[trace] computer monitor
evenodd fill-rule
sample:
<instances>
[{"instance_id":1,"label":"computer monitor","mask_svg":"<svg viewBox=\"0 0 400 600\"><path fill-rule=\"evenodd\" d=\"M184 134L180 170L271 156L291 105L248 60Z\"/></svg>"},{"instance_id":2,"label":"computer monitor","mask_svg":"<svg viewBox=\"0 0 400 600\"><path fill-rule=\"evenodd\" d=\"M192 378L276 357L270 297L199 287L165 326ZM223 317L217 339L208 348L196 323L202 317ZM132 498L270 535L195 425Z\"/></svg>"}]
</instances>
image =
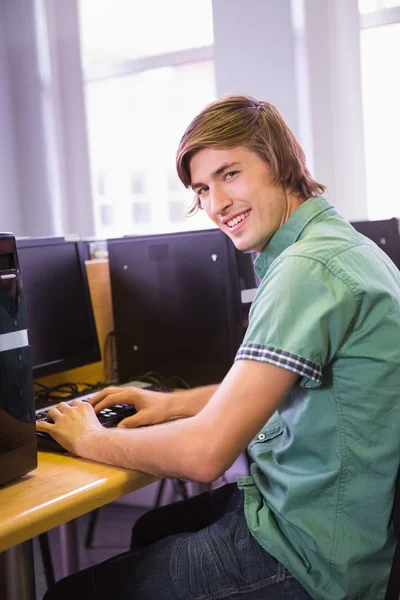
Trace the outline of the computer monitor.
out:
<instances>
[{"instance_id":1,"label":"computer monitor","mask_svg":"<svg viewBox=\"0 0 400 600\"><path fill-rule=\"evenodd\" d=\"M253 264L253 253L240 255L229 239L219 229L207 230L108 240L108 247L115 335L119 380L124 382L137 378L150 371L159 373L170 380L176 377L176 386L181 380L191 386L221 382L231 366L245 331L250 301L247 290L257 287Z\"/></svg>"},{"instance_id":2,"label":"computer monitor","mask_svg":"<svg viewBox=\"0 0 400 600\"><path fill-rule=\"evenodd\" d=\"M400 224L398 218L390 218L392 219L383 220L356 222L351 222L352 226L358 231L376 243L391 259L396 266L400 269Z\"/></svg>"},{"instance_id":3,"label":"computer monitor","mask_svg":"<svg viewBox=\"0 0 400 600\"><path fill-rule=\"evenodd\" d=\"M18 253L26 305L29 341L32 351L33 374L35 378L96 362L101 359L90 296L84 259L85 248L82 242L65 241L64 238L26 238L17 240Z\"/></svg>"}]
</instances>

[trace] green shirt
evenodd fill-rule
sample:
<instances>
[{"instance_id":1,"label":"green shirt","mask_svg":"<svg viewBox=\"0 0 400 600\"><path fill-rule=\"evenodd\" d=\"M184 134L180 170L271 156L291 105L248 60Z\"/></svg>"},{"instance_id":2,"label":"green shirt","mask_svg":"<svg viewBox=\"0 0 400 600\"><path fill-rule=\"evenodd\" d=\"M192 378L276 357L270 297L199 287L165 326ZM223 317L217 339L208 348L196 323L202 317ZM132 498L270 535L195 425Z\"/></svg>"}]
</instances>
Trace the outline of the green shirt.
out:
<instances>
[{"instance_id":1,"label":"green shirt","mask_svg":"<svg viewBox=\"0 0 400 600\"><path fill-rule=\"evenodd\" d=\"M252 460L251 477L240 477L238 483L245 493L245 513L250 530L262 546L282 563L315 599L383 599L394 550L394 537L390 520L400 456L400 273L387 256L372 242L354 230L323 197L315 197L302 204L276 233L256 260L255 267L261 282L250 312L249 326L236 358L267 362L292 370L300 375L296 386L248 447Z\"/></svg>"}]
</instances>

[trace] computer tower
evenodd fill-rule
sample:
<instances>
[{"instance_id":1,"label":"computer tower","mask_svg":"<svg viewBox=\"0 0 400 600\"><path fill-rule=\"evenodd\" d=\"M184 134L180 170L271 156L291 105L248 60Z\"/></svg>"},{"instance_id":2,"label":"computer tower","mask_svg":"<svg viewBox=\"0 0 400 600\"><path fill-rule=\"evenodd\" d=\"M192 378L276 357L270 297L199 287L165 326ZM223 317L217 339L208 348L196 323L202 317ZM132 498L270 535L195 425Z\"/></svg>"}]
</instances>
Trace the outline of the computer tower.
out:
<instances>
[{"instance_id":1,"label":"computer tower","mask_svg":"<svg viewBox=\"0 0 400 600\"><path fill-rule=\"evenodd\" d=\"M219 383L229 370L242 340L247 323L249 302L242 298L243 289L257 287L251 254L240 256L231 241L218 229L108 240L108 247L119 381L125 382L142 376L151 371L161 375L177 387Z\"/></svg>"},{"instance_id":2,"label":"computer tower","mask_svg":"<svg viewBox=\"0 0 400 600\"><path fill-rule=\"evenodd\" d=\"M37 464L37 451L33 383L24 298L15 239L11 233L0 233L0 485L4 485L36 468Z\"/></svg>"}]
</instances>

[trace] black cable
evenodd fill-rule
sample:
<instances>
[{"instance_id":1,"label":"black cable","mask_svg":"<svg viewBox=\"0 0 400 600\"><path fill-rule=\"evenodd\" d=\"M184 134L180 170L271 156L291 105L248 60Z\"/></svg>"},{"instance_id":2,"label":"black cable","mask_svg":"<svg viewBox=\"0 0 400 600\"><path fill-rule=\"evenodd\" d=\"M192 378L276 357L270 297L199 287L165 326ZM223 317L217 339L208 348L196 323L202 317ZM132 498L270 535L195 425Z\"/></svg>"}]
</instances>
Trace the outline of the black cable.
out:
<instances>
[{"instance_id":1,"label":"black cable","mask_svg":"<svg viewBox=\"0 0 400 600\"><path fill-rule=\"evenodd\" d=\"M141 375L135 376L133 376L133 380L141 381L145 383L150 383L167 386L167 378L165 377L161 374L156 372L150 371Z\"/></svg>"},{"instance_id":2,"label":"black cable","mask_svg":"<svg viewBox=\"0 0 400 600\"><path fill-rule=\"evenodd\" d=\"M80 382L65 382L52 386L45 386L42 384L35 382L41 389L35 392L35 401L44 401L48 403L56 401L68 401L87 394L98 391L112 384L112 382L98 382L94 383Z\"/></svg>"},{"instance_id":3,"label":"black cable","mask_svg":"<svg viewBox=\"0 0 400 600\"><path fill-rule=\"evenodd\" d=\"M181 377L177 375L169 376L171 377L165 376L157 372L150 371L140 375L132 376L132 380L141 381L145 383L155 384L162 385L166 387L174 388L178 387L187 389L191 389L193 387Z\"/></svg>"},{"instance_id":4,"label":"black cable","mask_svg":"<svg viewBox=\"0 0 400 600\"><path fill-rule=\"evenodd\" d=\"M176 388L178 387L187 389L191 389L192 386L188 383L181 377L177 375L175 375L167 379L167 384L169 387Z\"/></svg>"},{"instance_id":5,"label":"black cable","mask_svg":"<svg viewBox=\"0 0 400 600\"><path fill-rule=\"evenodd\" d=\"M105 381L99 381L95 383L81 382L63 382L54 386L47 386L34 380L34 385L40 389L36 389L34 394L36 402L51 403L72 400L100 390L106 387L114 385L118 383L108 379ZM182 378L176 375L172 377L168 378L157 372L149 371L141 375L132 378L140 382L163 386L167 388L172 388L179 387L189 389L191 386ZM112 337L110 331L109 340Z\"/></svg>"},{"instance_id":6,"label":"black cable","mask_svg":"<svg viewBox=\"0 0 400 600\"><path fill-rule=\"evenodd\" d=\"M46 389L49 387L39 382L35 381L34 380L33 384L39 386L41 388Z\"/></svg>"}]
</instances>

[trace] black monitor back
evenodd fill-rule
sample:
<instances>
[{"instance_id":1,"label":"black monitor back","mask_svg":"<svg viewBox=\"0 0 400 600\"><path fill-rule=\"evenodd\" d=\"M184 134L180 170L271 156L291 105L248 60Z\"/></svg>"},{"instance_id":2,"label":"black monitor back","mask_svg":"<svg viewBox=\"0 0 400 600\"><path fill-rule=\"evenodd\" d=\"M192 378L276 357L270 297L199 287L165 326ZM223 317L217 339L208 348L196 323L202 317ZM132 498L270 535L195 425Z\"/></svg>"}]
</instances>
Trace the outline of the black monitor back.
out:
<instances>
[{"instance_id":1,"label":"black monitor back","mask_svg":"<svg viewBox=\"0 0 400 600\"><path fill-rule=\"evenodd\" d=\"M67 241L62 238L27 238L17 240L18 252L24 287L29 333L29 339L32 351L33 374L35 378L84 365L100 360L100 353L91 302L84 259L86 246L81 242Z\"/></svg>"},{"instance_id":2,"label":"black monitor back","mask_svg":"<svg viewBox=\"0 0 400 600\"><path fill-rule=\"evenodd\" d=\"M219 229L110 240L108 246L119 380L125 382L151 371L160 373L168 379L178 377L191 386L221 382L231 366L244 334L248 309L241 304L241 287L256 286L251 254L238 260L238 253L229 239Z\"/></svg>"},{"instance_id":3,"label":"black monitor back","mask_svg":"<svg viewBox=\"0 0 400 600\"><path fill-rule=\"evenodd\" d=\"M352 226L358 231L376 243L391 259L396 266L400 269L400 226L398 218L390 218L392 219L383 220L356 222L351 222Z\"/></svg>"}]
</instances>

